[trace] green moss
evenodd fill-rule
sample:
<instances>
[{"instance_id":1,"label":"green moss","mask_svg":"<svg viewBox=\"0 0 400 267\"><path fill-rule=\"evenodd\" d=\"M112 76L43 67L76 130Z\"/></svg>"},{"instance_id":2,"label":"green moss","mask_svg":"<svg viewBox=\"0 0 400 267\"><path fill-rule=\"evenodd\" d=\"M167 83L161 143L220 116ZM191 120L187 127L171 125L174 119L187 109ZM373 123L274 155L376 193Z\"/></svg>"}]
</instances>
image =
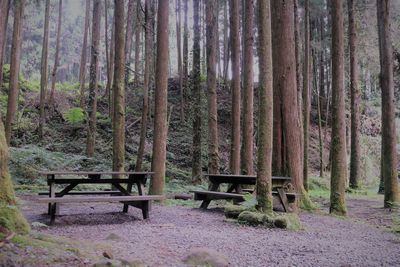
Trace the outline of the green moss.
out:
<instances>
[{"instance_id":1,"label":"green moss","mask_svg":"<svg viewBox=\"0 0 400 267\"><path fill-rule=\"evenodd\" d=\"M235 205L226 205L224 211L225 217L228 218L238 218L239 216L242 212L247 210L247 208L243 206Z\"/></svg>"},{"instance_id":2,"label":"green moss","mask_svg":"<svg viewBox=\"0 0 400 267\"><path fill-rule=\"evenodd\" d=\"M264 223L264 214L258 212L244 211L240 213L238 217L238 222L245 224L254 225L252 226L260 225Z\"/></svg>"},{"instance_id":3,"label":"green moss","mask_svg":"<svg viewBox=\"0 0 400 267\"><path fill-rule=\"evenodd\" d=\"M26 220L16 206L9 205L5 205L3 202L1 205L0 203L0 225L10 230L11 231L21 234L25 234L29 232L30 231L30 227Z\"/></svg>"},{"instance_id":4,"label":"green moss","mask_svg":"<svg viewBox=\"0 0 400 267\"><path fill-rule=\"evenodd\" d=\"M308 194L309 193L304 190L303 189L303 194L300 201L300 205L299 205L302 210L313 211L319 208L318 207L314 202L311 201L311 200Z\"/></svg>"}]
</instances>

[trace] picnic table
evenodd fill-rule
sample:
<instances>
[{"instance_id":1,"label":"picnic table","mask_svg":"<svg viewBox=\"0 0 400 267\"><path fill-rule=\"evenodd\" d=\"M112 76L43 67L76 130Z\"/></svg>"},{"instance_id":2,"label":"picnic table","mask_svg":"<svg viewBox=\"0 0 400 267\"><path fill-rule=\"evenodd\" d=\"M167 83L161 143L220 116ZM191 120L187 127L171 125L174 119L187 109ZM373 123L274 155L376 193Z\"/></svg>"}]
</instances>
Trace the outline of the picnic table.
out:
<instances>
[{"instance_id":1,"label":"picnic table","mask_svg":"<svg viewBox=\"0 0 400 267\"><path fill-rule=\"evenodd\" d=\"M254 189L243 189L243 185L247 186L250 185L256 185L256 175L241 175L219 174L207 174L206 176L209 180L209 190L195 190L191 191L194 195L194 200L203 200L199 208L207 209L212 200L232 200L240 202L245 200L244 193L252 193ZM273 196L277 197L286 212L290 211L289 204L295 202L298 195L294 192L294 188L291 182L291 177L284 177L272 176L272 192ZM223 192L219 191L221 185L227 184L227 191Z\"/></svg>"},{"instance_id":2,"label":"picnic table","mask_svg":"<svg viewBox=\"0 0 400 267\"><path fill-rule=\"evenodd\" d=\"M55 215L59 213L59 204L64 203L99 202L119 202L123 203L123 212L128 212L129 205L142 210L143 219L149 218L150 201L155 200L161 200L165 197L161 195L146 195L145 190L147 179L154 173L150 172L105 172L91 171L87 172L77 171L40 171L39 175L47 177L47 184L49 187L49 192L40 192L39 195L48 195L48 197L42 197L37 200L42 203L48 203L48 213L50 216L50 224L53 224L55 220ZM112 186L114 190L92 191L80 191L74 190L78 186L83 184L103 184ZM137 195L132 195L132 189L135 185L137 189ZM63 197L69 195L86 195L83 197ZM56 192L56 185L63 187L60 191Z\"/></svg>"}]
</instances>

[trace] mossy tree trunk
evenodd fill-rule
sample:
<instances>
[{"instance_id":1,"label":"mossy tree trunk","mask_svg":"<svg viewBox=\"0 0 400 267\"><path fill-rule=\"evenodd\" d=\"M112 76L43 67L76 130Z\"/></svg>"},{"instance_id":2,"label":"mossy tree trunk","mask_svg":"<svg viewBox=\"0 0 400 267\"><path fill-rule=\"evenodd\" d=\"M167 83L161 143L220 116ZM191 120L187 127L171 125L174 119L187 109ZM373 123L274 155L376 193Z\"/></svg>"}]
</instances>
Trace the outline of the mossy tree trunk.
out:
<instances>
[{"instance_id":1,"label":"mossy tree trunk","mask_svg":"<svg viewBox=\"0 0 400 267\"><path fill-rule=\"evenodd\" d=\"M114 79L113 82L113 118L112 122L113 126L113 171L117 171L121 172L124 171L125 155L125 82L125 40L124 27L125 22L124 20L125 14L123 1L115 0L114 5L115 41Z\"/></svg>"},{"instance_id":2,"label":"mossy tree trunk","mask_svg":"<svg viewBox=\"0 0 400 267\"><path fill-rule=\"evenodd\" d=\"M17 202L16 201L15 194L12 183L11 178L9 174L8 163L8 147L6 141L4 128L2 120L0 120L0 226L4 227L10 231L16 232L21 234L29 232L29 225L19 210L16 206Z\"/></svg>"},{"instance_id":3,"label":"mossy tree trunk","mask_svg":"<svg viewBox=\"0 0 400 267\"><path fill-rule=\"evenodd\" d=\"M192 178L194 183L199 183L201 179L202 166L201 159L201 130L202 126L201 113L201 92L200 61L200 13L200 4L199 0L193 0L194 17L193 34L194 34L193 45L193 101L193 131L192 154Z\"/></svg>"},{"instance_id":4,"label":"mossy tree trunk","mask_svg":"<svg viewBox=\"0 0 400 267\"><path fill-rule=\"evenodd\" d=\"M10 76L8 98L6 119L5 122L5 134L8 146L10 144L11 136L12 125L17 111L17 102L19 91L19 78L20 62L22 39L22 29L24 12L25 4L25 0L15 0L14 15L13 31L11 53Z\"/></svg>"},{"instance_id":5,"label":"mossy tree trunk","mask_svg":"<svg viewBox=\"0 0 400 267\"><path fill-rule=\"evenodd\" d=\"M141 15L140 17L141 11L141 0L137 0L136 7L136 11L135 32L135 57L134 61L135 67L135 72L134 79L135 87L137 88L139 84L139 79L141 71L140 64L140 53L141 31L142 27L141 22Z\"/></svg>"},{"instance_id":6,"label":"mossy tree trunk","mask_svg":"<svg viewBox=\"0 0 400 267\"><path fill-rule=\"evenodd\" d=\"M157 36L156 77L155 98L154 131L153 145L152 166L152 170L154 173L150 186L150 194L162 194L164 189L165 179L166 152L167 134L167 128L168 80L168 52L169 38L168 34L169 10L169 1L161 1L158 3L157 20Z\"/></svg>"},{"instance_id":7,"label":"mossy tree trunk","mask_svg":"<svg viewBox=\"0 0 400 267\"><path fill-rule=\"evenodd\" d=\"M207 99L208 103L208 173L215 174L219 172L219 168L218 135L217 93L217 85L216 66L218 38L217 25L217 16L218 4L216 0L210 0L206 2L206 20L207 58L206 56L207 64L207 81L208 95Z\"/></svg>"},{"instance_id":8,"label":"mossy tree trunk","mask_svg":"<svg viewBox=\"0 0 400 267\"><path fill-rule=\"evenodd\" d=\"M87 60L88 40L89 24L90 16L90 1L86 1L85 15L84 32L83 39L83 43L81 55L80 68L79 74L80 92L80 107L85 110L85 89L86 67Z\"/></svg>"},{"instance_id":9,"label":"mossy tree trunk","mask_svg":"<svg viewBox=\"0 0 400 267\"><path fill-rule=\"evenodd\" d=\"M257 1L258 19L258 33L259 43L258 47L259 65L259 86L258 135L258 153L256 194L257 194L258 209L264 212L272 212L272 206L272 153L273 123L273 91L272 56L271 27L270 0L264 1Z\"/></svg>"},{"instance_id":10,"label":"mossy tree trunk","mask_svg":"<svg viewBox=\"0 0 400 267\"><path fill-rule=\"evenodd\" d=\"M230 0L230 34L231 56L231 60L232 62L231 67L232 71L231 92L232 96L231 107L232 111L231 112L231 140L230 163L230 169L232 174L240 174L240 121L241 99L240 85L241 81L240 66L240 27L239 23L240 19L239 14L240 4L240 0Z\"/></svg>"},{"instance_id":11,"label":"mossy tree trunk","mask_svg":"<svg viewBox=\"0 0 400 267\"><path fill-rule=\"evenodd\" d=\"M182 62L181 40L181 2L180 0L176 0L176 12L175 10L176 18L176 28L177 48L178 72L179 85L180 97L180 116L181 122L184 122L184 98L183 83Z\"/></svg>"},{"instance_id":12,"label":"mossy tree trunk","mask_svg":"<svg viewBox=\"0 0 400 267\"><path fill-rule=\"evenodd\" d=\"M343 14L343 0L331 1L332 33L332 123L331 146L331 157L332 159L331 172L330 212L339 215L346 215L345 191L347 176L347 163L346 140L345 102L344 79L344 37Z\"/></svg>"},{"instance_id":13,"label":"mossy tree trunk","mask_svg":"<svg viewBox=\"0 0 400 267\"><path fill-rule=\"evenodd\" d=\"M5 51L6 39L6 35L8 22L10 6L10 0L3 0L5 1L0 1L0 87L2 86L3 78L3 67Z\"/></svg>"},{"instance_id":14,"label":"mossy tree trunk","mask_svg":"<svg viewBox=\"0 0 400 267\"><path fill-rule=\"evenodd\" d=\"M355 20L355 0L348 0L348 14L349 20L348 29L349 39L350 61L350 79L351 101L351 143L350 166L350 187L355 189L359 187L361 170L360 167L360 153L361 155L360 146L360 91L358 83L359 75L358 59L357 50L357 30L356 32L357 23Z\"/></svg>"},{"instance_id":15,"label":"mossy tree trunk","mask_svg":"<svg viewBox=\"0 0 400 267\"><path fill-rule=\"evenodd\" d=\"M145 66L144 73L143 96L143 100L142 115L141 124L140 139L135 170L140 172L142 169L142 165L143 161L145 144L147 132L148 117L149 109L149 101L150 77L151 70L152 64L152 27L153 15L151 9L151 0L145 0Z\"/></svg>"},{"instance_id":16,"label":"mossy tree trunk","mask_svg":"<svg viewBox=\"0 0 400 267\"><path fill-rule=\"evenodd\" d=\"M381 175L384 182L384 207L391 207L400 201L398 181L397 158L396 143L395 106L394 90L393 69L393 58L391 37L390 24L390 0L377 0L377 11L378 25L379 43L380 65L380 78L382 97L382 127L381 170Z\"/></svg>"},{"instance_id":17,"label":"mossy tree trunk","mask_svg":"<svg viewBox=\"0 0 400 267\"><path fill-rule=\"evenodd\" d=\"M254 110L253 105L254 99L253 68L254 61L253 58L254 32L254 0L246 0L242 8L244 8L243 29L243 40L244 44L243 61L243 103L243 116L242 131L243 135L242 156L242 170L244 174L252 175L254 173L253 160L253 153L254 139L253 141L254 129L253 114Z\"/></svg>"},{"instance_id":18,"label":"mossy tree trunk","mask_svg":"<svg viewBox=\"0 0 400 267\"><path fill-rule=\"evenodd\" d=\"M51 76L51 86L50 95L48 100L49 106L53 106L54 104L55 86L57 78L57 71L59 64L59 59L60 45L61 35L62 15L62 0L59 0L59 12L58 16L57 33L56 44L55 55L54 64Z\"/></svg>"},{"instance_id":19,"label":"mossy tree trunk","mask_svg":"<svg viewBox=\"0 0 400 267\"><path fill-rule=\"evenodd\" d=\"M46 0L45 9L45 13L44 30L42 46L41 63L41 68L40 91L40 96L39 121L38 134L40 139L43 139L43 135L45 122L45 106L47 86L48 76L48 47L49 25L49 18L50 0Z\"/></svg>"},{"instance_id":20,"label":"mossy tree trunk","mask_svg":"<svg viewBox=\"0 0 400 267\"><path fill-rule=\"evenodd\" d=\"M183 109L185 109L185 102L186 96L185 98L185 93L187 94L189 88L188 87L188 65L189 67L188 42L189 35L188 28L188 1L183 1L184 17L184 22L183 41L183 45L182 49L183 51L182 60L182 64L183 70L182 68L183 84L183 88L184 92L183 97ZM185 117L182 118L185 119Z\"/></svg>"},{"instance_id":21,"label":"mossy tree trunk","mask_svg":"<svg viewBox=\"0 0 400 267\"><path fill-rule=\"evenodd\" d=\"M133 33L133 24L135 16L134 17L135 7L135 0L129 0L128 2L128 6L126 22L125 46L125 61L126 65L124 78L125 90L127 90L128 85L129 81L129 77L131 58L132 43Z\"/></svg>"},{"instance_id":22,"label":"mossy tree trunk","mask_svg":"<svg viewBox=\"0 0 400 267\"><path fill-rule=\"evenodd\" d=\"M101 15L101 0L94 0L93 3L92 35L91 56L89 83L89 90L88 115L88 122L87 141L86 152L87 156L91 157L94 155L95 147L96 123L97 104L98 86L98 75L99 77L98 69L100 52L99 49L100 31Z\"/></svg>"}]
</instances>

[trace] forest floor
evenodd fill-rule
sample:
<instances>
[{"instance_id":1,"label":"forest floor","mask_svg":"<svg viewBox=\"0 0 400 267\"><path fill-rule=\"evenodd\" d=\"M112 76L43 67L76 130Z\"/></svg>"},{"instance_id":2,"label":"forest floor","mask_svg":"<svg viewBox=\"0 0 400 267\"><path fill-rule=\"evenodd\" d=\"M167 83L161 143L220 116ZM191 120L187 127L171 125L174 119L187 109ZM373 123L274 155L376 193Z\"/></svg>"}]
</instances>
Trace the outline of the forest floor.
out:
<instances>
[{"instance_id":1,"label":"forest floor","mask_svg":"<svg viewBox=\"0 0 400 267\"><path fill-rule=\"evenodd\" d=\"M145 263L130 266L186 266L182 260L194 248L207 248L218 252L226 256L232 266L400 266L400 235L393 233L393 219L396 214L382 208L382 196L355 196L351 194L348 198L348 218L341 218L329 215L326 197L317 199L321 209L313 213L301 212L299 216L303 225L303 230L294 231L253 227L225 221L221 203L216 203L207 211L200 210L194 201L185 202L185 206L179 205L153 205L149 220L143 221L140 210L131 208L128 214L120 213L121 205L105 203L72 205L66 204L61 207L61 216L56 218L56 225L49 227L42 225L48 223L45 206L32 201L36 196L29 194L20 195L22 211L31 224L43 226L34 228L32 234L34 238L42 240L53 239L58 244L65 244L70 249L51 249L45 246L23 245L13 242L0 249L0 266L4 261L4 255L8 255L8 266L19 266L29 262L31 266L90 266L99 261L107 259L103 257L104 251L116 259L123 259L130 262Z\"/></svg>"}]
</instances>

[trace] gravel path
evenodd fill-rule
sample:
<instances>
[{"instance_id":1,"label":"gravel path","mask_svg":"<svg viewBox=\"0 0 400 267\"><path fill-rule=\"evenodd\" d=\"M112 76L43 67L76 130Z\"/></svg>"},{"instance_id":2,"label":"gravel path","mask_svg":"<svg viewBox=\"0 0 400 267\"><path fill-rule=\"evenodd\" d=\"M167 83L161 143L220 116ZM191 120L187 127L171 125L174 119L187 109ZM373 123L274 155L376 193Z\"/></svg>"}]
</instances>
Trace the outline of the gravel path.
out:
<instances>
[{"instance_id":1,"label":"gravel path","mask_svg":"<svg viewBox=\"0 0 400 267\"><path fill-rule=\"evenodd\" d=\"M120 213L121 205L113 204L97 204L67 205L62 206L61 211L64 216L57 217L55 226L40 230L44 233L97 243L106 243L110 246L115 257L130 260L139 259L152 266L186 266L181 262L190 249L200 247L214 249L227 256L233 266L400 266L400 236L391 233L384 229L385 225L389 225L391 215L380 207L380 202L368 200L352 200L348 202L349 218L343 219L323 214L302 213L300 217L305 229L298 232L238 225L224 221L222 209L218 208L203 211L196 208L169 206L153 206L150 216L151 220L142 221L140 210L131 208L128 214ZM46 206L32 202L30 196L22 196L24 213L30 221L48 222L48 217L42 213L46 211ZM113 241L107 239L111 232L121 238Z\"/></svg>"}]
</instances>

